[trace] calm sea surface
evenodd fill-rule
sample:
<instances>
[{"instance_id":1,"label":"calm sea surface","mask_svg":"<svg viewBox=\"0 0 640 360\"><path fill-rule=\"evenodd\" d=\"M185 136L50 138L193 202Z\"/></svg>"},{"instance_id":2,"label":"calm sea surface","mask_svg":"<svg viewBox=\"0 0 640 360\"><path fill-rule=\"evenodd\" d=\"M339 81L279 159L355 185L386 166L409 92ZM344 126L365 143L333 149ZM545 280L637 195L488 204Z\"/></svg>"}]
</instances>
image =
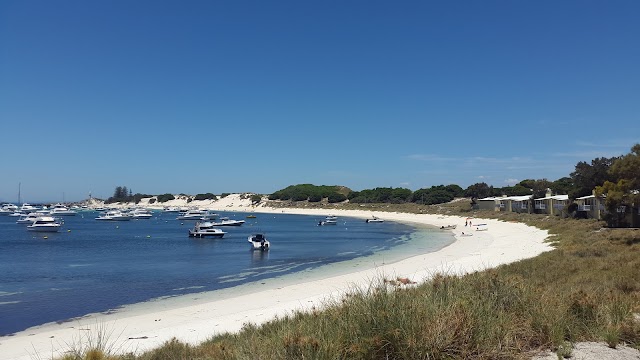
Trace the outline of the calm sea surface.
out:
<instances>
[{"instance_id":1,"label":"calm sea surface","mask_svg":"<svg viewBox=\"0 0 640 360\"><path fill-rule=\"evenodd\" d=\"M0 335L5 335L48 322L61 321L91 313L103 312L128 304L143 302L155 298L222 289L259 280L316 268L324 265L372 255L396 252L407 257L418 251L424 253L436 250L451 242L451 238L437 231L419 230L427 235L416 245L413 236L418 230L410 226L393 222L367 224L361 219L340 217L336 226L316 226L321 217L284 214L257 214L255 219L246 218L244 213L219 213L232 219L247 220L241 227L221 227L227 234L221 239L193 239L186 235L195 222L176 220L176 213L154 212L154 218L121 222L96 221L96 212L81 212L76 216L64 217L64 224L59 233L35 233L27 231L25 224L16 224L16 217L0 216ZM253 232L264 232L273 245L269 252L250 251L247 237Z\"/></svg>"}]
</instances>

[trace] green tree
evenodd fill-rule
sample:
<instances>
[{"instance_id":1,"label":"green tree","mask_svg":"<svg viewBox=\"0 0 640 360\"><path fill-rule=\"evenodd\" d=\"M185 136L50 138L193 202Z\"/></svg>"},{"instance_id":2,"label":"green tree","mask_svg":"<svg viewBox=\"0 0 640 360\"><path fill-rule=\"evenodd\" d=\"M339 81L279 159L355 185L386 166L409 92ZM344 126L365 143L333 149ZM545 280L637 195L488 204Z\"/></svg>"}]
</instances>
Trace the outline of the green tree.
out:
<instances>
[{"instance_id":1,"label":"green tree","mask_svg":"<svg viewBox=\"0 0 640 360\"><path fill-rule=\"evenodd\" d=\"M159 203L163 203L168 201L173 200L175 199L174 195L167 193L166 194L160 195L158 195L158 201Z\"/></svg>"},{"instance_id":2,"label":"green tree","mask_svg":"<svg viewBox=\"0 0 640 360\"><path fill-rule=\"evenodd\" d=\"M215 195L211 193L206 193L204 194L197 194L194 199L195 200L215 200L217 199L216 195Z\"/></svg>"},{"instance_id":3,"label":"green tree","mask_svg":"<svg viewBox=\"0 0 640 360\"><path fill-rule=\"evenodd\" d=\"M462 189L459 185L455 184L452 184L445 186L444 189L455 197L460 197L464 196L464 189Z\"/></svg>"},{"instance_id":4,"label":"green tree","mask_svg":"<svg viewBox=\"0 0 640 360\"><path fill-rule=\"evenodd\" d=\"M427 189L421 189L417 190L413 193L411 197L411 201L417 203L430 205L431 204L436 204L445 203L450 201L454 199L455 195L459 190L454 186L449 186L439 185L437 186L433 186Z\"/></svg>"},{"instance_id":5,"label":"green tree","mask_svg":"<svg viewBox=\"0 0 640 360\"><path fill-rule=\"evenodd\" d=\"M640 144L636 144L631 148L631 152L616 160L611 166L609 172L611 177L619 180L615 181L605 181L603 185L596 187L596 195L605 196L605 205L607 212L605 215L605 219L610 226L625 226L625 216L627 212L631 212L636 213L638 207L640 203Z\"/></svg>"},{"instance_id":6,"label":"green tree","mask_svg":"<svg viewBox=\"0 0 640 360\"><path fill-rule=\"evenodd\" d=\"M493 188L487 184L483 182L471 185L465 190L464 195L473 199L485 198L486 197L491 196L493 192Z\"/></svg>"},{"instance_id":7,"label":"green tree","mask_svg":"<svg viewBox=\"0 0 640 360\"><path fill-rule=\"evenodd\" d=\"M345 201L347 198L344 194L338 193L332 193L334 194L330 194L327 199L329 203L336 203Z\"/></svg>"},{"instance_id":8,"label":"green tree","mask_svg":"<svg viewBox=\"0 0 640 360\"><path fill-rule=\"evenodd\" d=\"M252 205L259 203L262 201L262 196L257 194L252 194L250 200L251 198Z\"/></svg>"},{"instance_id":9,"label":"green tree","mask_svg":"<svg viewBox=\"0 0 640 360\"><path fill-rule=\"evenodd\" d=\"M602 186L606 181L615 182L618 180L609 170L615 161L619 159L618 157L607 158L601 157L603 158L597 158L591 161L591 165L585 162L578 162L575 167L575 171L570 174L570 176L573 182L573 189L568 193L569 197L575 199L575 198L584 196L591 195L596 186Z\"/></svg>"},{"instance_id":10,"label":"green tree","mask_svg":"<svg viewBox=\"0 0 640 360\"><path fill-rule=\"evenodd\" d=\"M500 195L513 196L521 196L530 195L532 194L532 190L523 186L519 184L514 185L516 186L512 186L504 187L500 189L495 189L499 191L500 191Z\"/></svg>"},{"instance_id":11,"label":"green tree","mask_svg":"<svg viewBox=\"0 0 640 360\"><path fill-rule=\"evenodd\" d=\"M564 194L568 195L574 191L575 190L575 186L573 180L569 177L563 177L559 179L552 182L551 187L550 187L553 192L557 194Z\"/></svg>"},{"instance_id":12,"label":"green tree","mask_svg":"<svg viewBox=\"0 0 640 360\"><path fill-rule=\"evenodd\" d=\"M547 189L551 189L552 183L546 179L540 179L536 180L528 179L520 182L519 185L530 189L534 198L541 198L546 197Z\"/></svg>"}]
</instances>

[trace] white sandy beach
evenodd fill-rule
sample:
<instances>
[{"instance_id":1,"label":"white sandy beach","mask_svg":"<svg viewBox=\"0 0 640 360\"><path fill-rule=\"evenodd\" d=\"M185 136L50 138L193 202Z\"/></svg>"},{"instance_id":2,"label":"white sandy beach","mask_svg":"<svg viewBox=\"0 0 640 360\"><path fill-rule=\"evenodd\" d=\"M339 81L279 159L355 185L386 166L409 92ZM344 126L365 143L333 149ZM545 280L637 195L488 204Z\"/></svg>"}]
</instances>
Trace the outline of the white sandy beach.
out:
<instances>
[{"instance_id":1,"label":"white sandy beach","mask_svg":"<svg viewBox=\"0 0 640 360\"><path fill-rule=\"evenodd\" d=\"M311 280L301 279L297 282L285 282L276 280L208 293L184 295L178 298L162 299L126 307L111 314L95 314L62 324L48 324L28 329L11 336L0 338L0 359L17 359L49 358L60 355L74 344L100 332L98 328L109 334L113 349L120 352L143 351L156 347L173 338L193 344L201 342L218 333L239 330L247 321L258 324L294 311L320 307L330 298L335 299L356 286L368 286L374 279L403 277L420 283L437 272L461 274L485 269L531 257L552 249L546 242L548 232L518 223L510 223L486 219L473 219L474 224L487 223L487 231L478 231L465 225L465 218L452 216L315 209L277 209L261 207L253 210L248 202L232 195L221 200L198 205L220 211L255 211L258 217L262 213L292 213L296 214L350 216L364 219L375 215L385 220L438 226L457 225L457 229L452 231L456 239L451 245L432 253L418 255L398 262L327 278Z\"/></svg>"}]
</instances>

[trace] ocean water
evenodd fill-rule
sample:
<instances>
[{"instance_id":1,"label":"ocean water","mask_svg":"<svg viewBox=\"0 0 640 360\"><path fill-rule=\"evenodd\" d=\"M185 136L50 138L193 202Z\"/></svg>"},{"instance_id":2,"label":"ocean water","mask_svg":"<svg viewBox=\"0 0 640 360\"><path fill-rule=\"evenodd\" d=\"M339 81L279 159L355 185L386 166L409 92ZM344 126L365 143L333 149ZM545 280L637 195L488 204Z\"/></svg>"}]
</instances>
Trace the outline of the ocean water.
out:
<instances>
[{"instance_id":1,"label":"ocean water","mask_svg":"<svg viewBox=\"0 0 640 360\"><path fill-rule=\"evenodd\" d=\"M158 298L222 289L261 280L319 268L329 264L338 264L364 257L386 256L386 262L441 249L453 240L438 230L420 229L394 222L366 223L361 219L340 217L336 226L316 226L322 217L286 214L257 214L255 219L245 218L247 214L235 212L219 214L247 222L239 227L221 227L227 234L221 239L196 239L188 237L187 230L193 227L194 221L176 220L176 213L155 212L153 218L120 222L96 221L96 212L81 212L76 216L66 217L59 233L34 233L26 230L26 224L15 224L16 217L0 216L0 335L6 335L48 322L61 322L91 313L105 313L122 306ZM251 251L246 238L253 232L264 232L273 246L269 252Z\"/></svg>"}]
</instances>

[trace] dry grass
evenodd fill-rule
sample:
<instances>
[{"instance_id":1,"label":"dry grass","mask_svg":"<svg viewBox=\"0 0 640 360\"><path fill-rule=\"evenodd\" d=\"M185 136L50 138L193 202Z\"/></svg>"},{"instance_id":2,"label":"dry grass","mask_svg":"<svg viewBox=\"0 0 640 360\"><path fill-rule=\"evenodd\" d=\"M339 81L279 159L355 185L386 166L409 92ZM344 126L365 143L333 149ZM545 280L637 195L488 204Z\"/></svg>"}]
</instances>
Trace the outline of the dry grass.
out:
<instances>
[{"instance_id":1,"label":"dry grass","mask_svg":"<svg viewBox=\"0 0 640 360\"><path fill-rule=\"evenodd\" d=\"M414 204L375 204L367 206L378 211L396 211L434 213L480 217L522 222L550 231L557 249L534 258L461 277L438 274L428 283L406 286L401 279L389 280L382 279L365 291L354 291L339 302L328 304L322 310L296 314L271 321L259 327L247 324L240 333L220 335L194 348L174 340L155 350L139 356L127 355L121 359L470 359L510 359L527 358L530 351L550 347L562 355L571 354L571 342L588 340L605 341L612 348L623 342L638 347L640 343L640 253L640 230L602 229L603 223L591 220L575 220L543 215L471 212L468 202L460 201L440 206L418 206ZM349 205L359 210L364 207Z\"/></svg>"}]
</instances>

